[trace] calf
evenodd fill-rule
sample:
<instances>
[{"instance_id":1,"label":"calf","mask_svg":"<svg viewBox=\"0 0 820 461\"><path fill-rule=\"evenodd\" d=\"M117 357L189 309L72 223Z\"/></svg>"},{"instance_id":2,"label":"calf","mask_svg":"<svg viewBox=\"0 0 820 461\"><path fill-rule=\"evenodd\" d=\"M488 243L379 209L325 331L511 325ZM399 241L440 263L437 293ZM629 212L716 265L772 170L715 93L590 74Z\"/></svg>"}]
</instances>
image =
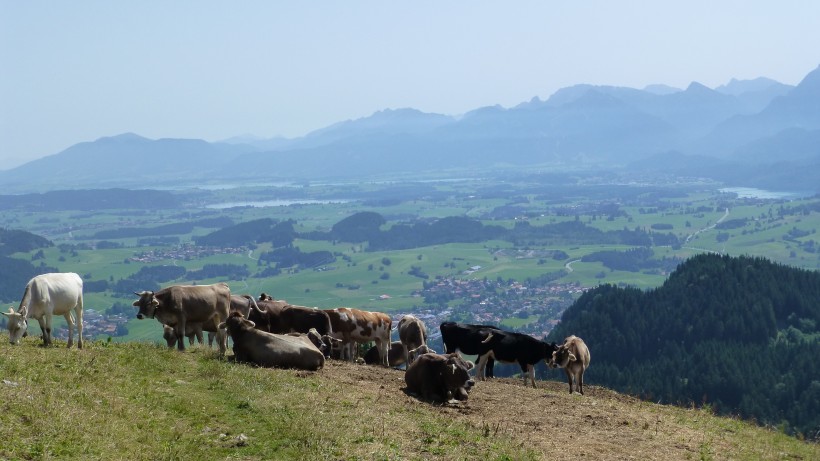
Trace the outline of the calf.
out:
<instances>
[{"instance_id":1,"label":"calf","mask_svg":"<svg viewBox=\"0 0 820 461\"><path fill-rule=\"evenodd\" d=\"M453 400L467 400L469 391L475 383L470 377L469 373L472 363L464 361L458 353L444 355L438 354L426 354L419 356L417 360L406 369L405 378L408 393L419 395L423 399L435 402L447 402Z\"/></svg>"},{"instance_id":2,"label":"calf","mask_svg":"<svg viewBox=\"0 0 820 461\"><path fill-rule=\"evenodd\" d=\"M532 386L536 387L534 376L534 365L543 360L546 365L558 348L555 343L546 343L525 334L503 331L494 331L483 341L487 348L479 357L477 377L484 380L483 368L489 359L494 359L504 363L518 363L522 371L522 376L526 386L528 375Z\"/></svg>"},{"instance_id":3,"label":"calf","mask_svg":"<svg viewBox=\"0 0 820 461\"><path fill-rule=\"evenodd\" d=\"M188 337L190 347L194 345L195 338L199 344L203 344L203 331L208 331L208 346L212 347L215 334L218 332L217 326L214 318L213 317L204 323L186 323L185 336ZM174 327L171 325L163 325L163 337L166 341L169 348L173 348L176 344L178 338L177 338Z\"/></svg>"},{"instance_id":4,"label":"calf","mask_svg":"<svg viewBox=\"0 0 820 461\"><path fill-rule=\"evenodd\" d=\"M388 352L388 365L391 367L398 367L407 362L407 358L404 345L399 341L395 341L390 344ZM374 346L367 350L363 357L365 364L380 364L380 356L378 347Z\"/></svg>"},{"instance_id":5,"label":"calf","mask_svg":"<svg viewBox=\"0 0 820 461\"><path fill-rule=\"evenodd\" d=\"M421 320L414 316L409 314L402 317L399 321L397 329L399 334L399 338L404 350L404 354L409 366L414 361L415 355L410 353L409 350L414 350L426 344L427 338L427 332L425 324Z\"/></svg>"},{"instance_id":6,"label":"calf","mask_svg":"<svg viewBox=\"0 0 820 461\"><path fill-rule=\"evenodd\" d=\"M464 354L480 356L488 351L489 349L485 341L493 331L501 331L498 327L487 325L464 324L453 322L443 322L440 326L445 352L449 354L458 351ZM494 360L490 356L486 362L484 373L482 376L493 378Z\"/></svg>"},{"instance_id":7,"label":"calf","mask_svg":"<svg viewBox=\"0 0 820 461\"><path fill-rule=\"evenodd\" d=\"M227 320L219 325L219 329L226 329L233 340L233 349L235 361L252 363L262 367L270 367L293 368L315 371L323 367L325 359L324 355L315 347L307 336L303 338L269 333L256 329L253 322L244 318L239 312L233 312Z\"/></svg>"},{"instance_id":8,"label":"calf","mask_svg":"<svg viewBox=\"0 0 820 461\"><path fill-rule=\"evenodd\" d=\"M548 365L552 368L560 367L564 369L568 380L569 388L571 395L573 392L573 382L574 380L579 392L583 395L583 376L590 363L590 353L584 341L580 338L573 335L566 338L564 343L553 353Z\"/></svg>"}]
</instances>

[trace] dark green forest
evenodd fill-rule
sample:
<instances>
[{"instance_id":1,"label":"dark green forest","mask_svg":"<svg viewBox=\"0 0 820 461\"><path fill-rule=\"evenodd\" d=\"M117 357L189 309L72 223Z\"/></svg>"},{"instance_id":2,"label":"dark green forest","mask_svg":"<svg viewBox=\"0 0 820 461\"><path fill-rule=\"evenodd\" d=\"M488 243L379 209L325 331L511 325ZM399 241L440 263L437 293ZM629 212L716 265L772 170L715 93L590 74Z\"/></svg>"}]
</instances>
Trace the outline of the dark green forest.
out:
<instances>
[{"instance_id":1,"label":"dark green forest","mask_svg":"<svg viewBox=\"0 0 820 461\"><path fill-rule=\"evenodd\" d=\"M560 324L549 334L548 341L561 341L572 333L582 338L590 348L592 360L584 381L644 397L655 402L707 405L722 414L734 414L814 439L820 435L820 273L777 264L763 258L722 256L705 254L691 258L679 266L662 286L648 291L604 285L585 292L564 314Z\"/></svg>"}]
</instances>

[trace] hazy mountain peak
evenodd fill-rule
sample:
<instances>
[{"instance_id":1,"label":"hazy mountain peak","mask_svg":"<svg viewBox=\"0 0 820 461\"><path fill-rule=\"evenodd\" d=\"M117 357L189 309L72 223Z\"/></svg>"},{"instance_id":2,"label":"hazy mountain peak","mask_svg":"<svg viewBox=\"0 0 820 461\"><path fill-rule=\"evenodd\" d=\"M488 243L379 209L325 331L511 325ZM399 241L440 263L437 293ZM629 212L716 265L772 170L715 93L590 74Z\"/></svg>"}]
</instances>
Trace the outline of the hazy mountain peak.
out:
<instances>
[{"instance_id":1,"label":"hazy mountain peak","mask_svg":"<svg viewBox=\"0 0 820 461\"><path fill-rule=\"evenodd\" d=\"M150 139L139 135L132 132L128 132L117 135L108 137L101 137L94 142L103 142L110 141L119 142L142 141L150 141Z\"/></svg>"},{"instance_id":2,"label":"hazy mountain peak","mask_svg":"<svg viewBox=\"0 0 820 461\"><path fill-rule=\"evenodd\" d=\"M724 94L735 95L735 96L749 92L763 91L777 85L783 85L776 81L762 76L751 80L740 80L733 78L726 84L716 88L714 90Z\"/></svg>"},{"instance_id":3,"label":"hazy mountain peak","mask_svg":"<svg viewBox=\"0 0 820 461\"><path fill-rule=\"evenodd\" d=\"M684 90L678 88L663 84L650 84L643 88L643 92L644 91L657 95L661 95L662 96L680 92Z\"/></svg>"}]
</instances>

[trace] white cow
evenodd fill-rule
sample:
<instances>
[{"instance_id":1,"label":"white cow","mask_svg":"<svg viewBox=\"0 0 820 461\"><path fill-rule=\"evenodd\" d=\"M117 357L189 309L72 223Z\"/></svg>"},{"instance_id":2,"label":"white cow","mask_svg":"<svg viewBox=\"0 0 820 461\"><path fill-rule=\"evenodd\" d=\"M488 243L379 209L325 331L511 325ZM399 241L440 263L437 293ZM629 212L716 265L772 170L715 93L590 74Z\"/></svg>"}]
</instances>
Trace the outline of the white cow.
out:
<instances>
[{"instance_id":1,"label":"white cow","mask_svg":"<svg viewBox=\"0 0 820 461\"><path fill-rule=\"evenodd\" d=\"M39 322L45 347L51 345L52 323L53 315L63 315L68 325L69 335L67 347L73 346L75 319L72 310L76 316L76 324L78 332L77 348L82 348L83 344L82 334L83 324L83 281L77 273L48 273L34 277L27 283L25 291L17 312L10 307L8 313L1 313L8 317L8 324L9 336L11 344L18 344L20 340L26 333L28 325L27 318L35 318Z\"/></svg>"}]
</instances>

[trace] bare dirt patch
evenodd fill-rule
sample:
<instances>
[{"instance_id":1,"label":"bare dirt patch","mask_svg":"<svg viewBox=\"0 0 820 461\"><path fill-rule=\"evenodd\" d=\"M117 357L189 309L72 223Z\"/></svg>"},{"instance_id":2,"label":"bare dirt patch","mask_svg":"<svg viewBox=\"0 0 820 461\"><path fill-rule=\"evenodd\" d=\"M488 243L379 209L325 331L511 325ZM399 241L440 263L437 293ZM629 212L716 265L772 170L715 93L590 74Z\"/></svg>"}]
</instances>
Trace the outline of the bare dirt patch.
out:
<instances>
[{"instance_id":1,"label":"bare dirt patch","mask_svg":"<svg viewBox=\"0 0 820 461\"><path fill-rule=\"evenodd\" d=\"M715 424L719 419L703 411L653 404L597 386L585 387L586 395L569 394L567 383L537 381L537 388L523 386L522 380L501 378L477 383L471 393L468 401L455 404L437 405L422 401L405 393L404 371L371 366L331 361L315 375L321 380L329 380L353 388L363 397L370 395L374 402L390 399L392 406L401 405L408 409L421 409L438 412L446 418L463 422L480 430L484 436L504 438L536 451L544 459L573 458L611 460L646 460L727 459L721 453L744 453L742 458L755 459L781 458L784 453L769 453L766 448L739 447L743 439L731 435L741 425L736 421L724 417L725 425ZM703 420L705 426L700 426L699 419Z\"/></svg>"}]
</instances>

